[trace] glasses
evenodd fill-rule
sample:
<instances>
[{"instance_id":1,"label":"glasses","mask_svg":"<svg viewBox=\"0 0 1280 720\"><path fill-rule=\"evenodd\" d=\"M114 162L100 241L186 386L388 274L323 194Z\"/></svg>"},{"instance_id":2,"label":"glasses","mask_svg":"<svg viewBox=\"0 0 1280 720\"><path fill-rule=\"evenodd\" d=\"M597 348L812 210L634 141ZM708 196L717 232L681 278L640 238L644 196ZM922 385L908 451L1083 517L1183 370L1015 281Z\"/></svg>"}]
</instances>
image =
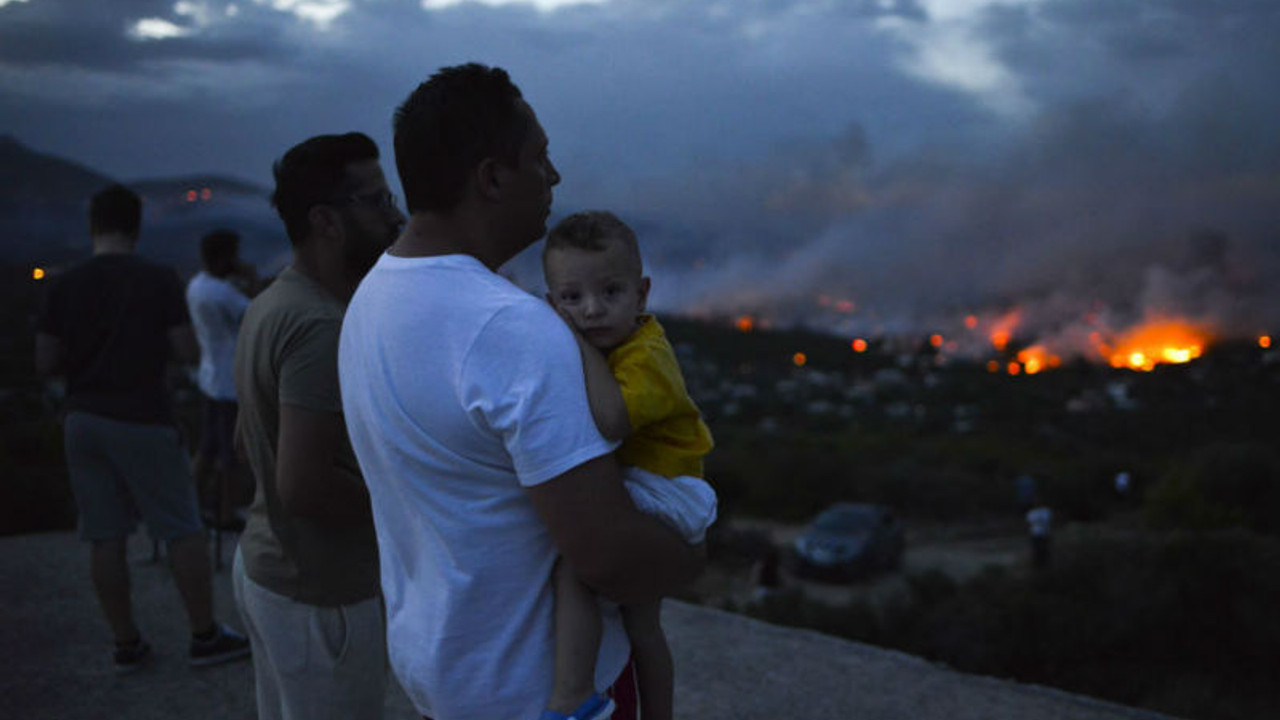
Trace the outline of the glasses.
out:
<instances>
[{"instance_id":1,"label":"glasses","mask_svg":"<svg viewBox=\"0 0 1280 720\"><path fill-rule=\"evenodd\" d=\"M383 190L364 194L352 194L334 201L334 205L359 204L385 211L396 210L399 206L398 199L395 194Z\"/></svg>"}]
</instances>

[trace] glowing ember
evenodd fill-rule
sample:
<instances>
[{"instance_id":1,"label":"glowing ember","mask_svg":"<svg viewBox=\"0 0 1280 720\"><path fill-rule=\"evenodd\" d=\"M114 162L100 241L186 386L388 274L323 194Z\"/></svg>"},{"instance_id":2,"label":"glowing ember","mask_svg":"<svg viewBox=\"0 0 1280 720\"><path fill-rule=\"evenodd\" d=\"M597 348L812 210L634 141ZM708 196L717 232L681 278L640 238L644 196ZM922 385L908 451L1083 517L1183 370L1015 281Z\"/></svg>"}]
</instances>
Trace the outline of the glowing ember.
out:
<instances>
[{"instance_id":1,"label":"glowing ember","mask_svg":"<svg viewBox=\"0 0 1280 720\"><path fill-rule=\"evenodd\" d=\"M1010 375L1015 376L1020 374L1022 367L1016 362L1009 362L1007 366L1007 370Z\"/></svg>"},{"instance_id":2,"label":"glowing ember","mask_svg":"<svg viewBox=\"0 0 1280 720\"><path fill-rule=\"evenodd\" d=\"M1152 371L1157 364L1176 364L1187 363L1200 357L1209 339L1208 331L1191 324L1176 320L1163 320L1141 325L1121 335L1111 348L1104 345L1100 347L1112 366L1140 371Z\"/></svg>"},{"instance_id":3,"label":"glowing ember","mask_svg":"<svg viewBox=\"0 0 1280 720\"><path fill-rule=\"evenodd\" d=\"M746 333L754 331L755 321L750 315L744 315L737 318L735 325L738 331Z\"/></svg>"},{"instance_id":4,"label":"glowing ember","mask_svg":"<svg viewBox=\"0 0 1280 720\"><path fill-rule=\"evenodd\" d=\"M42 267L37 267L32 270L32 279L37 281L42 280L46 277L46 272Z\"/></svg>"},{"instance_id":5,"label":"glowing ember","mask_svg":"<svg viewBox=\"0 0 1280 720\"><path fill-rule=\"evenodd\" d=\"M1000 366L999 362L995 360L987 361L986 367L987 371L991 373L996 373L1000 371Z\"/></svg>"},{"instance_id":6,"label":"glowing ember","mask_svg":"<svg viewBox=\"0 0 1280 720\"><path fill-rule=\"evenodd\" d=\"M858 353L862 353L866 351L868 346L867 341L861 338L858 338L852 341L851 346L854 351Z\"/></svg>"},{"instance_id":7,"label":"glowing ember","mask_svg":"<svg viewBox=\"0 0 1280 720\"><path fill-rule=\"evenodd\" d=\"M932 347L938 348L942 346L944 342L943 336L939 334L934 334L930 336L929 341Z\"/></svg>"},{"instance_id":8,"label":"glowing ember","mask_svg":"<svg viewBox=\"0 0 1280 720\"><path fill-rule=\"evenodd\" d=\"M996 350L1001 351L1005 350L1011 338L1011 334L1009 331L1001 330L995 330L991 335L990 339L993 346Z\"/></svg>"},{"instance_id":9,"label":"glowing ember","mask_svg":"<svg viewBox=\"0 0 1280 720\"><path fill-rule=\"evenodd\" d=\"M807 362L807 357L805 353L801 352L796 352L792 357L792 362L798 367L804 366Z\"/></svg>"},{"instance_id":10,"label":"glowing ember","mask_svg":"<svg viewBox=\"0 0 1280 720\"><path fill-rule=\"evenodd\" d=\"M1261 335L1258 339L1258 343L1259 347L1266 349L1271 347L1271 337L1268 335Z\"/></svg>"}]
</instances>

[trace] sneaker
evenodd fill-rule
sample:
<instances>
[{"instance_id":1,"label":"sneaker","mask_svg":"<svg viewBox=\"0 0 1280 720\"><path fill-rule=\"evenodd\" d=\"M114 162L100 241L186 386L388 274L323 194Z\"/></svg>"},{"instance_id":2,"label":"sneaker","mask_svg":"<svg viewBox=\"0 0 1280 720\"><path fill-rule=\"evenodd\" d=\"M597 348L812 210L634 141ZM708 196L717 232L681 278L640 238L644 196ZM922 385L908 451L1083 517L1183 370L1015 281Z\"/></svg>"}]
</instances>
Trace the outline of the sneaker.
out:
<instances>
[{"instance_id":1,"label":"sneaker","mask_svg":"<svg viewBox=\"0 0 1280 720\"><path fill-rule=\"evenodd\" d=\"M195 667L204 667L246 658L251 652L249 642L245 637L223 625L219 624L213 637L207 640L201 640L193 639L190 647L190 664Z\"/></svg>"},{"instance_id":2,"label":"sneaker","mask_svg":"<svg viewBox=\"0 0 1280 720\"><path fill-rule=\"evenodd\" d=\"M144 666L151 656L151 646L144 640L140 639L134 643L126 645L116 644L113 657L115 669L118 674L126 674L134 672Z\"/></svg>"}]
</instances>

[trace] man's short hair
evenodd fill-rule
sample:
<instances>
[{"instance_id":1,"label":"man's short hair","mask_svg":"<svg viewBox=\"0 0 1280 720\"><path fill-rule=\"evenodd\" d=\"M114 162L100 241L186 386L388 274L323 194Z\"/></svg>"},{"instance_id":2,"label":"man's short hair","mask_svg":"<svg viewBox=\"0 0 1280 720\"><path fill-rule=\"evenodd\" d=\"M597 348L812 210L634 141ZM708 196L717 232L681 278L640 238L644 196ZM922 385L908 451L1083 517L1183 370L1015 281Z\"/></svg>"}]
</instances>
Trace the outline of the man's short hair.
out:
<instances>
[{"instance_id":1,"label":"man's short hair","mask_svg":"<svg viewBox=\"0 0 1280 720\"><path fill-rule=\"evenodd\" d=\"M137 238L141 224L142 202L140 197L130 189L120 184L114 184L100 191L91 198L89 215L91 236L95 236L118 233L130 237Z\"/></svg>"},{"instance_id":2,"label":"man's short hair","mask_svg":"<svg viewBox=\"0 0 1280 720\"><path fill-rule=\"evenodd\" d=\"M636 235L630 227L611 212L600 210L578 212L567 217L554 226L548 234L543 253L544 268L547 256L551 251L559 249L573 249L589 251L601 251L606 249L606 241L621 242L626 250L633 258L638 272L642 272L642 264Z\"/></svg>"},{"instance_id":3,"label":"man's short hair","mask_svg":"<svg viewBox=\"0 0 1280 720\"><path fill-rule=\"evenodd\" d=\"M521 108L522 93L504 70L473 63L441 69L417 87L395 111L393 122L396 163L409 212L422 211L447 212L456 208L463 196L467 174L483 160L492 157L513 165L518 163L519 153L531 126L528 116Z\"/></svg>"},{"instance_id":4,"label":"man's short hair","mask_svg":"<svg viewBox=\"0 0 1280 720\"><path fill-rule=\"evenodd\" d=\"M234 270L234 264L238 256L240 239L238 234L233 231L224 229L220 229L210 232L201 239L200 251L202 264L205 270L216 277L223 277Z\"/></svg>"},{"instance_id":5,"label":"man's short hair","mask_svg":"<svg viewBox=\"0 0 1280 720\"><path fill-rule=\"evenodd\" d=\"M313 137L293 147L274 163L273 170L276 185L271 201L285 225L290 242L296 246L305 241L310 232L309 212L314 206L340 202L351 188L347 170L350 164L379 159L378 148L372 139L358 131L339 135L324 135Z\"/></svg>"}]
</instances>

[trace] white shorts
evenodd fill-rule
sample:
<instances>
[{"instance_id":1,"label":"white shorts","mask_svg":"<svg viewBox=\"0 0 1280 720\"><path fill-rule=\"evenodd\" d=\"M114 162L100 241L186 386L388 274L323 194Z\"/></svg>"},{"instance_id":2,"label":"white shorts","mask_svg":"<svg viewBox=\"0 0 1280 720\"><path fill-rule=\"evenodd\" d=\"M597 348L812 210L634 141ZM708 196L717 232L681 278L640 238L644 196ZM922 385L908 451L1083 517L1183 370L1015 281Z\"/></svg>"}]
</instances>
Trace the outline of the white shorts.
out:
<instances>
[{"instance_id":1,"label":"white shorts","mask_svg":"<svg viewBox=\"0 0 1280 720\"><path fill-rule=\"evenodd\" d=\"M707 530L717 518L717 498L715 492L707 482L699 478L690 476L680 476L669 478L632 466L624 466L622 470L625 486L637 508L662 520L678 532L691 544L704 542Z\"/></svg>"}]
</instances>

